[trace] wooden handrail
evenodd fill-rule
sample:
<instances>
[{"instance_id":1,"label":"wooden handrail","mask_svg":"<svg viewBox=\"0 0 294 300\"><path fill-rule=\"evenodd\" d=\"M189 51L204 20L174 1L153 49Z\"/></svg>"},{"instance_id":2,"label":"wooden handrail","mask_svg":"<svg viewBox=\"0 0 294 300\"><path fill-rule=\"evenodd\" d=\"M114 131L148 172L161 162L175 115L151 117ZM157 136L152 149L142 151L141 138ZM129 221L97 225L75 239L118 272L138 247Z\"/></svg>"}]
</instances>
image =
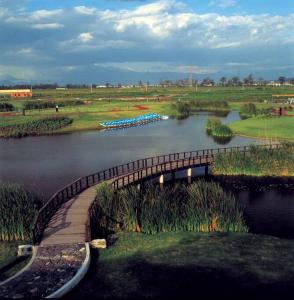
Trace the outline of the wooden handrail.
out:
<instances>
[{"instance_id":1,"label":"wooden handrail","mask_svg":"<svg viewBox=\"0 0 294 300\"><path fill-rule=\"evenodd\" d=\"M61 205L88 188L94 185L110 179L123 176L123 177L115 181L114 187L118 188L120 179L123 183L130 181L130 177L122 175L129 175L129 172L136 173L138 179L143 173L138 172L144 169L148 171L151 167L151 175L154 175L153 167L158 168L160 165L160 173L165 168L167 163L176 162L177 164L177 168L179 168L179 162L183 163L187 159L193 158L193 162L192 165L195 164L195 159L199 159L201 164L202 163L207 160L208 155L212 155L220 153L231 153L235 151L244 152L249 151L250 146L237 146L233 147L223 147L212 149L205 149L173 153L140 159L120 165L81 177L65 186L54 193L38 212L33 223L33 240L35 243L40 241L43 232L51 218L61 206ZM274 149L279 147L279 144L271 144L267 145L259 145L259 147ZM159 163L161 159L164 163ZM189 166L191 161L189 159Z\"/></svg>"}]
</instances>

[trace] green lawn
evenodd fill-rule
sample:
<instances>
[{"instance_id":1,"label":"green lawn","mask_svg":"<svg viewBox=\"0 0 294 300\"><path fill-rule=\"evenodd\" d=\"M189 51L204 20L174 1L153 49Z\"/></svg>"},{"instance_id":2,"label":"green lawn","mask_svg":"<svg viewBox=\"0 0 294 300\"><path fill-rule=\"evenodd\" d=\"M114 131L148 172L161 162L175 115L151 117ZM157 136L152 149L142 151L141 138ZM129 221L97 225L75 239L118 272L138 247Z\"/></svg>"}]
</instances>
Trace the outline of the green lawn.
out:
<instances>
[{"instance_id":1,"label":"green lawn","mask_svg":"<svg viewBox=\"0 0 294 300\"><path fill-rule=\"evenodd\" d=\"M176 111L170 104L179 99L186 101L195 100L210 101L208 100L216 101L220 100L229 102L229 109L239 111L244 103L254 102L258 109L267 108L280 105L270 103L272 94L293 93L294 87L198 87L197 92L195 88L187 87L182 88L176 87L149 87L146 93L145 88L116 89L112 88L93 89L93 93L88 89L80 89L58 90L51 89L39 90L34 91L33 101L41 100L46 101L63 101L80 99L86 101L86 105L60 107L58 115L63 115L72 118L74 123L56 132L69 132L81 130L89 130L101 128L98 123L102 121L137 116L145 113L156 112L165 115L176 115ZM22 116L21 110L24 103L30 99L9 100L19 111L4 113L0 113L0 126L25 123L28 121L35 120L46 117L51 117L55 115L55 109L29 110L26 111L26 117ZM161 97L159 102L151 98ZM142 110L137 106L143 106L147 109ZM264 102L267 99L268 103Z\"/></svg>"},{"instance_id":2,"label":"green lawn","mask_svg":"<svg viewBox=\"0 0 294 300\"><path fill-rule=\"evenodd\" d=\"M280 239L273 237L249 234L202 234L187 232L174 232L155 235L147 235L136 233L121 233L117 234L118 239L115 244L106 249L100 251L99 258L93 257L91 271L79 286L71 293L70 297L89 298L97 296L104 298L131 297L135 298L146 297L186 297L191 294L197 296L204 295L206 300L213 296L221 299L225 296L231 296L235 299L239 299L239 296L273 296L281 298L288 293L294 294L294 241Z\"/></svg>"},{"instance_id":3,"label":"green lawn","mask_svg":"<svg viewBox=\"0 0 294 300\"><path fill-rule=\"evenodd\" d=\"M282 139L292 141L294 141L294 117L286 117L272 116L270 117L256 117L231 123L230 126L233 131L236 134L253 137L260 138L275 139L273 140Z\"/></svg>"}]
</instances>

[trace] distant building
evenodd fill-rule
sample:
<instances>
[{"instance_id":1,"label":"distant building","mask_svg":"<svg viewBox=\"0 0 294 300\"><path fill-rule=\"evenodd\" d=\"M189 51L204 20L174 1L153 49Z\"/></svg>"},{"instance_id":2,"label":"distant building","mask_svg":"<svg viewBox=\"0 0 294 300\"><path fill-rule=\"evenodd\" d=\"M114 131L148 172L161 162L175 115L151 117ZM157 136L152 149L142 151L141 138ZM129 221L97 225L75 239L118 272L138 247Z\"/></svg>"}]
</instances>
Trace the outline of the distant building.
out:
<instances>
[{"instance_id":1,"label":"distant building","mask_svg":"<svg viewBox=\"0 0 294 300\"><path fill-rule=\"evenodd\" d=\"M0 96L10 96L12 98L21 98L32 97L32 91L29 89L12 89L10 90L0 90Z\"/></svg>"}]
</instances>

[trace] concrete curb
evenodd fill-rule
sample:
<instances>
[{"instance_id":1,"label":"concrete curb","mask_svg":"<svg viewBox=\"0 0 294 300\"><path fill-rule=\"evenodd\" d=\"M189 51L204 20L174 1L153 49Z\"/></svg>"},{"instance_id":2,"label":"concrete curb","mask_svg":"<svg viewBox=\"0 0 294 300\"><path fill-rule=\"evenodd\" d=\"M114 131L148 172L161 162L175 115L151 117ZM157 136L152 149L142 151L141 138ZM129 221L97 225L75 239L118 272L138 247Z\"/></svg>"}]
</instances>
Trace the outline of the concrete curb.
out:
<instances>
[{"instance_id":1,"label":"concrete curb","mask_svg":"<svg viewBox=\"0 0 294 300\"><path fill-rule=\"evenodd\" d=\"M60 288L56 291L46 297L46 298L50 299L59 298L63 296L73 289L84 277L86 274L89 268L90 264L90 249L88 241L85 245L86 253L86 257L83 263L80 268L72 279L70 280Z\"/></svg>"},{"instance_id":2,"label":"concrete curb","mask_svg":"<svg viewBox=\"0 0 294 300\"><path fill-rule=\"evenodd\" d=\"M17 277L21 275L26 271L29 269L36 257L38 249L38 246L33 246L33 254L30 260L26 266L18 272L12 276L1 282L0 281L0 286L1 286L8 283L9 282Z\"/></svg>"}]
</instances>

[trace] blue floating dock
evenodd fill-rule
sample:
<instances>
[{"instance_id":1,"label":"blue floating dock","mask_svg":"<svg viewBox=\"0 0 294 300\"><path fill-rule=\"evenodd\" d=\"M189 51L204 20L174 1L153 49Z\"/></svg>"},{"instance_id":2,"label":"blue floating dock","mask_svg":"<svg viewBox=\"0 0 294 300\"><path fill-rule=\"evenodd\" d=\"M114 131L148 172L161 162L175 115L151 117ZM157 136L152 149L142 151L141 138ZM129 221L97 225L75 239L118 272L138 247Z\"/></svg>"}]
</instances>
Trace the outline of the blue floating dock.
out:
<instances>
[{"instance_id":1,"label":"blue floating dock","mask_svg":"<svg viewBox=\"0 0 294 300\"><path fill-rule=\"evenodd\" d=\"M133 118L124 119L112 121L107 121L99 123L104 127L113 128L121 127L125 127L136 126L137 125L149 123L154 121L158 121L163 119L167 119L169 117L158 115L160 114L154 113L149 113L151 114L146 114Z\"/></svg>"}]
</instances>

